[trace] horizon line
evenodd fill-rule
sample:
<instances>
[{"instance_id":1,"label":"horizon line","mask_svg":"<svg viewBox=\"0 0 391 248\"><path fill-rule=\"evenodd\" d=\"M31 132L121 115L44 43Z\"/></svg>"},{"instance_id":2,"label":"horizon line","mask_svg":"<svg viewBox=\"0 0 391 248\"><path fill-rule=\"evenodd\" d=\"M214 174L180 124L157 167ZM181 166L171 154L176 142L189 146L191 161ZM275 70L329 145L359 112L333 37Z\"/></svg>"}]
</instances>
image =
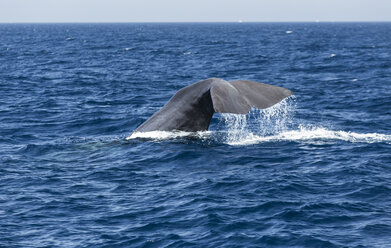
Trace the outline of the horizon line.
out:
<instances>
[{"instance_id":1,"label":"horizon line","mask_svg":"<svg viewBox=\"0 0 391 248\"><path fill-rule=\"evenodd\" d=\"M175 24L175 23L179 24L184 23L182 24L189 23L236 23L240 24L249 23L387 23L391 22L391 21L359 21L355 20L349 21L322 21L318 20L312 21L249 21L239 20L237 21L57 21L31 21L26 22L22 21L9 21L11 22L0 21L0 24L145 24L149 23L154 24L162 24L166 23L171 24L169 23Z\"/></svg>"}]
</instances>

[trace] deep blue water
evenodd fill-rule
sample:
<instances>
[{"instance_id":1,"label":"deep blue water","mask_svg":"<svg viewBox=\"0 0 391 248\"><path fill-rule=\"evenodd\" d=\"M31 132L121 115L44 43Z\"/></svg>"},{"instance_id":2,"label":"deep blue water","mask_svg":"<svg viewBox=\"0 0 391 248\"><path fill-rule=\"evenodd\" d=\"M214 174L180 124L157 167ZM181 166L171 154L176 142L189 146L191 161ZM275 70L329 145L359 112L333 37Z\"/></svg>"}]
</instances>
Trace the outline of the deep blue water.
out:
<instances>
[{"instance_id":1,"label":"deep blue water","mask_svg":"<svg viewBox=\"0 0 391 248\"><path fill-rule=\"evenodd\" d=\"M259 24L0 24L0 247L391 247L391 23L297 23ZM246 79L282 86L293 91L295 96L267 111L254 111L246 117L215 115L209 132L187 134L179 133L158 133L146 138L126 139L134 129L161 107L180 88L209 77L220 77L227 80Z\"/></svg>"}]
</instances>

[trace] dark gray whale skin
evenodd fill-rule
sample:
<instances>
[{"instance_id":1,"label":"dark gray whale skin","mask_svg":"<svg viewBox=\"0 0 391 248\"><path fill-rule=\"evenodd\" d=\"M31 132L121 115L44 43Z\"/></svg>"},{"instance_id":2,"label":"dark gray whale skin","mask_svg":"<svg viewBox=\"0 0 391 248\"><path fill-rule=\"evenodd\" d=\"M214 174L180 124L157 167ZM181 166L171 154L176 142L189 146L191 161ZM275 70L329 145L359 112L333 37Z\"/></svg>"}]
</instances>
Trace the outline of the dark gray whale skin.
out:
<instances>
[{"instance_id":1,"label":"dark gray whale skin","mask_svg":"<svg viewBox=\"0 0 391 248\"><path fill-rule=\"evenodd\" d=\"M183 131L192 132L208 130L211 119L214 113L224 113L245 114L249 112L252 106L254 108L264 109L272 106L287 97L293 94L291 91L281 87L245 80L227 81L217 78L209 78L190 85L181 89L158 111L147 120L134 130L134 132L165 131Z\"/></svg>"}]
</instances>

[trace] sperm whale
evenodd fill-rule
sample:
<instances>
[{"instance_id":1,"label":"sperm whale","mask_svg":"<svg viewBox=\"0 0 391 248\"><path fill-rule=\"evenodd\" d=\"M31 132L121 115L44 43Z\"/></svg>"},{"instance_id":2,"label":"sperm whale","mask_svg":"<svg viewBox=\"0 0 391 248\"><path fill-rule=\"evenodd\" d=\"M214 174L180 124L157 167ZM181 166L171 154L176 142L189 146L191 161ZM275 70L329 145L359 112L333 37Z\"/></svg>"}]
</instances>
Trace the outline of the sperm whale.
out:
<instances>
[{"instance_id":1,"label":"sperm whale","mask_svg":"<svg viewBox=\"0 0 391 248\"><path fill-rule=\"evenodd\" d=\"M280 87L247 80L242 80L228 81L218 78L210 78L195 83L181 89L158 111L133 131L134 132L165 131L175 131L173 130L192 132L208 130L213 114L219 113L247 114L251 108L265 109L274 105L289 96L293 94L290 90Z\"/></svg>"}]
</instances>

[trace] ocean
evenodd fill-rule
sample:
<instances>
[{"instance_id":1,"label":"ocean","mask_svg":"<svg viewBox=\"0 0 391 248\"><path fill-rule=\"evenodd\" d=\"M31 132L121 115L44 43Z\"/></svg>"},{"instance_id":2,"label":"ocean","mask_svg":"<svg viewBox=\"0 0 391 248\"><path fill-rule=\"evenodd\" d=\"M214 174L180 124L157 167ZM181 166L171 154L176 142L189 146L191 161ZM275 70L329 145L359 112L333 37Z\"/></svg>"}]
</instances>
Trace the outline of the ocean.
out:
<instances>
[{"instance_id":1,"label":"ocean","mask_svg":"<svg viewBox=\"0 0 391 248\"><path fill-rule=\"evenodd\" d=\"M0 247L358 247L391 247L391 23L143 23L97 24L0 24ZM252 110L248 115L214 114L209 131L192 133L178 132L160 132L131 134L133 130L158 110L181 88L212 76L227 80L244 79L276 85L292 90L295 95L266 110Z\"/></svg>"}]
</instances>

